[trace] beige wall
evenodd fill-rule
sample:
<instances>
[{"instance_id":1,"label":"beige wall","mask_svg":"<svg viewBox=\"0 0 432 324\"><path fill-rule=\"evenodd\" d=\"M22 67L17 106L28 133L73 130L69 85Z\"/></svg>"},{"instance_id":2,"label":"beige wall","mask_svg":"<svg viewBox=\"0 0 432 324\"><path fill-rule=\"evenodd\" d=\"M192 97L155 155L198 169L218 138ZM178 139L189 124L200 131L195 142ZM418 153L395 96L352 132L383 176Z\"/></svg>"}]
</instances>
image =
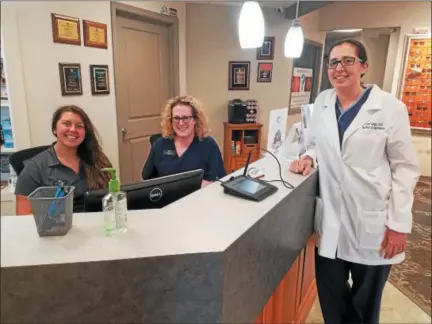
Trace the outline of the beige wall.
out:
<instances>
[{"instance_id":1,"label":"beige wall","mask_svg":"<svg viewBox=\"0 0 432 324\"><path fill-rule=\"evenodd\" d=\"M221 147L223 143L223 122L227 120L227 105L229 100L237 98L258 100L259 106L258 118L260 123L264 124L264 137L266 141L269 110L287 107L289 101L290 79L292 68L292 60L286 59L283 53L284 40L291 23L273 9L263 8L266 24L266 36L275 36L275 56L273 62L273 79L271 83L257 83L257 62L255 49L245 50L240 48L238 40L237 27L238 16L241 8L234 6L217 6L205 4L187 4L187 89L189 94L196 96L204 102L209 118L212 134ZM228 64L229 60L236 61L251 61L250 91L228 91ZM323 44L324 38L324 33L319 32L315 25L310 28L305 28L305 37ZM292 116L289 121L298 120L299 116Z\"/></svg>"},{"instance_id":2,"label":"beige wall","mask_svg":"<svg viewBox=\"0 0 432 324\"><path fill-rule=\"evenodd\" d=\"M396 30L390 34L388 47L387 54L386 64L384 74L383 86L383 90L390 92L392 91L392 87L394 75L394 69L396 61L396 58L398 50L400 35L400 28L396 28Z\"/></svg>"},{"instance_id":3,"label":"beige wall","mask_svg":"<svg viewBox=\"0 0 432 324\"><path fill-rule=\"evenodd\" d=\"M426 176L431 176L432 163L431 154L432 141L430 135L413 135L413 141L414 147L416 151L419 164L421 172L421 175Z\"/></svg>"},{"instance_id":4,"label":"beige wall","mask_svg":"<svg viewBox=\"0 0 432 324\"><path fill-rule=\"evenodd\" d=\"M363 81L367 84L375 84L382 88L383 86L385 70L387 58L387 54L390 35L368 35L367 33L363 33L362 39L368 52L369 69L365 76Z\"/></svg>"},{"instance_id":5,"label":"beige wall","mask_svg":"<svg viewBox=\"0 0 432 324\"><path fill-rule=\"evenodd\" d=\"M111 13L109 1L54 1L30 2L10 2L2 3L1 17L2 30L6 36L2 40L5 52L14 130L17 135L17 148L22 149L30 146L45 145L53 141L50 126L51 115L57 107L67 104L75 104L85 109L94 123L102 139L103 149L115 167L119 168L117 125L115 98L111 28ZM50 13L56 13L108 24L108 50L53 43ZM61 97L58 67L58 62L81 63L83 90L83 96ZM92 96L90 88L89 64L108 64L110 72L111 94L106 96ZM182 3L167 3L171 6L177 8L179 17L180 83L180 91L186 93L186 5ZM153 11L159 12L164 3L160 1L128 1L127 4Z\"/></svg>"}]
</instances>

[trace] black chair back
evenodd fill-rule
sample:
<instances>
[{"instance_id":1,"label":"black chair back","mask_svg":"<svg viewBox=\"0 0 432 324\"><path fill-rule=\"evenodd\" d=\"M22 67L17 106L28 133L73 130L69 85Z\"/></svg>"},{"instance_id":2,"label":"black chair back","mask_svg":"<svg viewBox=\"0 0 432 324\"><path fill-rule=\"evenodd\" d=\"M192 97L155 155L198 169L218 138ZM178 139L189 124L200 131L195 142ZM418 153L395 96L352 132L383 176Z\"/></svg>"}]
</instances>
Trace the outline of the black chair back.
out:
<instances>
[{"instance_id":1,"label":"black chair back","mask_svg":"<svg viewBox=\"0 0 432 324\"><path fill-rule=\"evenodd\" d=\"M162 137L162 134L160 133L155 134L151 135L149 139L151 146L161 137Z\"/></svg>"},{"instance_id":2,"label":"black chair back","mask_svg":"<svg viewBox=\"0 0 432 324\"><path fill-rule=\"evenodd\" d=\"M17 176L21 173L24 168L24 161L25 161L32 158L50 147L50 145L45 145L47 146L40 146L22 150L14 153L10 155L9 160L9 161Z\"/></svg>"}]
</instances>

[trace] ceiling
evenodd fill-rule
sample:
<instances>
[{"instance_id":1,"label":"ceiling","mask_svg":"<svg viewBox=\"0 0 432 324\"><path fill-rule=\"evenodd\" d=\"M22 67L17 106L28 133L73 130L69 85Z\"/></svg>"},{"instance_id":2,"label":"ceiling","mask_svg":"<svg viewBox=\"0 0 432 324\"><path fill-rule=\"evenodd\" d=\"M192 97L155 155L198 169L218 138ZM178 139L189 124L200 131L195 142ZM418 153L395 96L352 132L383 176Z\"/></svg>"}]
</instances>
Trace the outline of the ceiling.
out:
<instances>
[{"instance_id":1,"label":"ceiling","mask_svg":"<svg viewBox=\"0 0 432 324\"><path fill-rule=\"evenodd\" d=\"M285 18L289 19L293 19L297 17L296 13L297 11L297 1L281 1L261 0L263 1L258 1L262 7L273 8L277 9L282 8L285 10L279 12L284 14ZM302 16L332 3L334 1L303 1L299 2L298 17ZM189 0L186 2L193 3L199 3L217 5L225 5L242 6L245 1L243 0L231 1L215 0L211 1L205 0Z\"/></svg>"},{"instance_id":2,"label":"ceiling","mask_svg":"<svg viewBox=\"0 0 432 324\"><path fill-rule=\"evenodd\" d=\"M394 32L395 32L396 28L367 28L360 31L352 32L341 32L333 31L327 32L326 39L332 42L340 39L351 38L359 37L363 35L363 36L368 37L378 37L381 35L389 35Z\"/></svg>"},{"instance_id":3,"label":"ceiling","mask_svg":"<svg viewBox=\"0 0 432 324\"><path fill-rule=\"evenodd\" d=\"M297 2L295 1L275 1L265 0L263 1L257 1L259 2L261 6L266 7L275 8L284 7L288 7ZM231 1L215 0L211 1L201 0L190 0L186 2L190 2L201 3L213 4L226 5L230 5L241 6L246 1Z\"/></svg>"}]
</instances>

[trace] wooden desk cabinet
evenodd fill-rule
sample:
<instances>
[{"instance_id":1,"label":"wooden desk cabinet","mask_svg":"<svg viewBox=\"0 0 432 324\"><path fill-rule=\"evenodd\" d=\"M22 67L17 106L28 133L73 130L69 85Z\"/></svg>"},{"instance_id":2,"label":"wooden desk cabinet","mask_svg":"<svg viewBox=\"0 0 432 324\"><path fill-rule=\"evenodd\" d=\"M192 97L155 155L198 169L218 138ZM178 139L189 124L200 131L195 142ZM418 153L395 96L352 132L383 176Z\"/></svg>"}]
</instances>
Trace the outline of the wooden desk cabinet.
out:
<instances>
[{"instance_id":1,"label":"wooden desk cabinet","mask_svg":"<svg viewBox=\"0 0 432 324\"><path fill-rule=\"evenodd\" d=\"M315 269L314 265L315 245L315 236L312 236L308 243L283 279L280 283L262 311L258 316L255 323L258 324L306 323L306 320L315 300L317 293L315 281Z\"/></svg>"},{"instance_id":2,"label":"wooden desk cabinet","mask_svg":"<svg viewBox=\"0 0 432 324\"><path fill-rule=\"evenodd\" d=\"M249 151L254 149L254 152L252 153L250 163L259 159L261 155L259 148L261 147L262 140L262 124L254 124L250 123L244 124L230 124L226 122L224 124L224 152L223 154L225 171L229 174L245 166ZM238 144L239 148L235 148Z\"/></svg>"}]
</instances>

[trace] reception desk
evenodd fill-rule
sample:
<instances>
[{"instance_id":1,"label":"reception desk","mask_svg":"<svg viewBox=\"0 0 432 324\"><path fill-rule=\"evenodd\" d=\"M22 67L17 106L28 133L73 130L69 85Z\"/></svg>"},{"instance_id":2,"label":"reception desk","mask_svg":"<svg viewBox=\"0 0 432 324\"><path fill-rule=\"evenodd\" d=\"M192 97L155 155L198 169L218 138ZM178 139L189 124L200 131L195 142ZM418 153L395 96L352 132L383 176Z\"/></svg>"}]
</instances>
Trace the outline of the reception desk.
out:
<instances>
[{"instance_id":1,"label":"reception desk","mask_svg":"<svg viewBox=\"0 0 432 324\"><path fill-rule=\"evenodd\" d=\"M112 237L103 236L103 213L74 214L74 226L65 237L39 238L32 217L5 216L1 218L1 321L7 323L259 323L284 323L304 320L315 296L313 265L313 222L317 184L317 171L306 177L284 171L284 178L296 187L292 190L286 189L280 182L275 184L280 188L275 194L258 203L225 195L219 183L214 183L160 210L129 211L128 216L128 233ZM278 179L278 166L274 160L265 158L255 163L266 168L266 179L273 180Z\"/></svg>"}]
</instances>

